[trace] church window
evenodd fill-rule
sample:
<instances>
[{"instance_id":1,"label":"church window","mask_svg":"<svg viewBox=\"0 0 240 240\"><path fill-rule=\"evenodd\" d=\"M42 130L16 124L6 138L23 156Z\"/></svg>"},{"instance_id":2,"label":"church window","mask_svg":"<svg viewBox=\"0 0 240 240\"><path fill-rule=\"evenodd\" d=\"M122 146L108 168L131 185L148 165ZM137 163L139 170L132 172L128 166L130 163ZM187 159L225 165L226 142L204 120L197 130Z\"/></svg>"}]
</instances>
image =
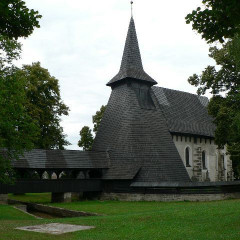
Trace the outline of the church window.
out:
<instances>
[{"instance_id":1,"label":"church window","mask_svg":"<svg viewBox=\"0 0 240 240\"><path fill-rule=\"evenodd\" d=\"M188 146L185 150L185 155L186 167L191 167L190 164L190 149Z\"/></svg>"},{"instance_id":2,"label":"church window","mask_svg":"<svg viewBox=\"0 0 240 240\"><path fill-rule=\"evenodd\" d=\"M223 154L221 154L222 167L224 171L226 169L225 164L225 159Z\"/></svg>"},{"instance_id":3,"label":"church window","mask_svg":"<svg viewBox=\"0 0 240 240\"><path fill-rule=\"evenodd\" d=\"M218 171L218 163L219 165L218 160L218 154L216 154L216 171Z\"/></svg>"},{"instance_id":4,"label":"church window","mask_svg":"<svg viewBox=\"0 0 240 240\"><path fill-rule=\"evenodd\" d=\"M203 169L206 169L206 153L204 150L202 153L202 165Z\"/></svg>"}]
</instances>

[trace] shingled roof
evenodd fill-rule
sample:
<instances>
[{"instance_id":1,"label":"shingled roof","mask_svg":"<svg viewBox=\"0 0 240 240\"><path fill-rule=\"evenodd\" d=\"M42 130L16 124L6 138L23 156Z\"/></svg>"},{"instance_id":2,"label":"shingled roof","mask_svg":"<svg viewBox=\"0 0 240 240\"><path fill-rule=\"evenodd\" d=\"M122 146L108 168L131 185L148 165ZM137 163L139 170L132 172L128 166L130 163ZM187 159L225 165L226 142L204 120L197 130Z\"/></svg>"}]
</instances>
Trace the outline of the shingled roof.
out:
<instances>
[{"instance_id":1,"label":"shingled roof","mask_svg":"<svg viewBox=\"0 0 240 240\"><path fill-rule=\"evenodd\" d=\"M99 129L96 136L93 147L93 151L108 151L110 155L110 168L104 176L105 179L132 179L136 176L134 180L144 182L175 181L190 181L189 177L169 132L165 119L155 96L150 87L151 96L154 105L154 109L142 108L139 104L139 100L133 86L129 86L126 82L113 89Z\"/></svg>"},{"instance_id":2,"label":"shingled roof","mask_svg":"<svg viewBox=\"0 0 240 240\"><path fill-rule=\"evenodd\" d=\"M196 135L202 136L209 137L213 138L216 127L213 123L213 119L208 113L207 109L208 101L207 97L200 96L193 94L175 90L153 86L152 89L157 99L166 121L168 128L171 133L176 133Z\"/></svg>"},{"instance_id":3,"label":"shingled roof","mask_svg":"<svg viewBox=\"0 0 240 240\"><path fill-rule=\"evenodd\" d=\"M158 83L144 72L133 18L131 18L121 65L119 73L106 85L112 86L112 92L93 145L93 151L105 151L109 152L110 158L110 166L103 178L106 179L134 179L134 181L145 182L174 181L190 181L188 174L173 141L163 114L157 99L150 87ZM127 77L128 81L120 81L126 79Z\"/></svg>"},{"instance_id":4,"label":"shingled roof","mask_svg":"<svg viewBox=\"0 0 240 240\"><path fill-rule=\"evenodd\" d=\"M136 79L147 82L152 85L154 85L158 83L153 79L145 72L143 68L141 56L136 32L135 27L134 19L132 17L130 21L130 22L127 36L123 55L120 69L117 75L107 83L107 86L111 86L115 83L127 78L131 78Z\"/></svg>"},{"instance_id":5,"label":"shingled roof","mask_svg":"<svg viewBox=\"0 0 240 240\"><path fill-rule=\"evenodd\" d=\"M70 150L50 150L34 149L25 153L24 156L20 156L18 160L13 161L13 167L16 168L42 169L90 169L109 168L109 158L107 153L105 152L82 151Z\"/></svg>"}]
</instances>

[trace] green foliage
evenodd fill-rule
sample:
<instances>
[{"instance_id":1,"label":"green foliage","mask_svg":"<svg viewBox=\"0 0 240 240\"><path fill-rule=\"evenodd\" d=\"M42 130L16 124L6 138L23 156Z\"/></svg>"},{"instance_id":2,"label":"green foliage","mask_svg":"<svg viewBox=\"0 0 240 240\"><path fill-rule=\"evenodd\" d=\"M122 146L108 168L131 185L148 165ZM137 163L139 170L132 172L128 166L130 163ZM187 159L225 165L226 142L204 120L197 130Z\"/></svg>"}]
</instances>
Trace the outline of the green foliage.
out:
<instances>
[{"instance_id":1,"label":"green foliage","mask_svg":"<svg viewBox=\"0 0 240 240\"><path fill-rule=\"evenodd\" d=\"M218 71L215 66L209 66L203 71L201 75L195 74L188 79L189 83L195 86L200 86L198 89L198 94L205 94L208 89L211 93L215 95L221 92L231 92L233 93L239 90L240 84L240 79L239 70L238 70L233 56L230 51L230 47L232 46L232 41L227 42L229 43L223 44L223 48L211 47L209 56L214 59L216 63L220 68Z\"/></svg>"},{"instance_id":2,"label":"green foliage","mask_svg":"<svg viewBox=\"0 0 240 240\"><path fill-rule=\"evenodd\" d=\"M92 117L92 120L94 125L93 132L97 133L98 130L102 119L104 113L106 108L106 106L102 105L99 111L95 112L97 113Z\"/></svg>"},{"instance_id":3,"label":"green foliage","mask_svg":"<svg viewBox=\"0 0 240 240\"><path fill-rule=\"evenodd\" d=\"M233 58L234 62L236 65L238 71L240 71L240 34L236 34L232 40L230 45L229 47L229 51Z\"/></svg>"},{"instance_id":4,"label":"green foliage","mask_svg":"<svg viewBox=\"0 0 240 240\"><path fill-rule=\"evenodd\" d=\"M91 150L92 148L93 143L94 139L92 132L92 131L88 126L84 126L80 132L80 139L78 143L78 146L83 147L83 150ZM99 111L98 110L94 116L93 114L92 120L94 125L93 132L96 134L98 130L104 113L106 109L106 106L102 105Z\"/></svg>"},{"instance_id":5,"label":"green foliage","mask_svg":"<svg viewBox=\"0 0 240 240\"><path fill-rule=\"evenodd\" d=\"M186 23L188 24L192 23L192 28L202 35L202 36L209 44L216 41L220 41L222 44L226 38L233 38L236 33L239 33L240 29L240 0L202 0L203 8L199 7L190 14L186 15Z\"/></svg>"},{"instance_id":6,"label":"green foliage","mask_svg":"<svg viewBox=\"0 0 240 240\"><path fill-rule=\"evenodd\" d=\"M5 70L0 77L0 112L1 110L0 119L0 149L5 149L7 150L6 154L0 156L0 181L7 181L9 175L11 176L12 174L10 165L10 161L15 158L25 150L31 149L33 146L33 142L37 138L38 130L37 123L31 117L28 113L26 106L28 101L25 90L25 79L20 76L17 69L13 67L5 69Z\"/></svg>"},{"instance_id":7,"label":"green foliage","mask_svg":"<svg viewBox=\"0 0 240 240\"><path fill-rule=\"evenodd\" d=\"M0 95L0 148L2 152L4 149L4 154L0 154L0 182L12 182L14 174L11 167L11 161L15 159L25 151L31 149L38 133L38 128L37 124L28 113L26 106L27 106L27 98L25 89L26 85L25 79L21 77L17 69L12 65L12 61L20 58L21 48L21 44L16 41L20 37L26 37L30 35L35 27L39 27L38 19L41 17L36 10L30 10L26 7L24 2L20 0L1 0L0 3L0 90L1 88Z\"/></svg>"},{"instance_id":8,"label":"green foliage","mask_svg":"<svg viewBox=\"0 0 240 240\"><path fill-rule=\"evenodd\" d=\"M32 9L28 9L26 6L24 1L20 0L1 0L0 3L0 36L8 37L10 39L17 39L20 37L28 37L33 31L35 27L39 28L39 20L41 17L38 12Z\"/></svg>"},{"instance_id":9,"label":"green foliage","mask_svg":"<svg viewBox=\"0 0 240 240\"><path fill-rule=\"evenodd\" d=\"M71 144L64 138L66 137L63 132L63 129L60 125L61 120L60 117L64 115L68 115L69 109L63 102L61 98L59 85L58 81L55 77L51 76L47 69L42 68L39 62L28 65L24 65L22 69L18 72L26 81L26 94L28 102L26 108L31 118L37 122L40 129L40 134L38 138L34 143L34 148L47 149L64 149L64 146Z\"/></svg>"},{"instance_id":10,"label":"green foliage","mask_svg":"<svg viewBox=\"0 0 240 240\"><path fill-rule=\"evenodd\" d=\"M80 134L80 140L78 141L78 145L79 147L83 147L83 149L84 151L89 150L93 149L92 148L93 141L94 139L92 134L92 130L87 126L85 126L81 129Z\"/></svg>"},{"instance_id":11,"label":"green foliage","mask_svg":"<svg viewBox=\"0 0 240 240\"><path fill-rule=\"evenodd\" d=\"M11 40L8 38L0 35L0 71L2 71L6 65L11 64L12 61L20 58L21 48L21 44L19 43L15 40Z\"/></svg>"},{"instance_id":12,"label":"green foliage","mask_svg":"<svg viewBox=\"0 0 240 240\"><path fill-rule=\"evenodd\" d=\"M219 147L223 147L226 143L233 162L233 167L235 178L240 178L240 74L239 69L235 60L235 56L231 52L233 44L231 40L227 43L220 49L216 47L210 48L210 57L214 59L219 68L217 69L213 66L209 66L203 71L201 75L194 74L193 76L188 79L189 83L198 87L198 94L205 94L208 89L213 95L208 107L209 114L214 117L214 122L217 127L215 133L215 140Z\"/></svg>"}]
</instances>

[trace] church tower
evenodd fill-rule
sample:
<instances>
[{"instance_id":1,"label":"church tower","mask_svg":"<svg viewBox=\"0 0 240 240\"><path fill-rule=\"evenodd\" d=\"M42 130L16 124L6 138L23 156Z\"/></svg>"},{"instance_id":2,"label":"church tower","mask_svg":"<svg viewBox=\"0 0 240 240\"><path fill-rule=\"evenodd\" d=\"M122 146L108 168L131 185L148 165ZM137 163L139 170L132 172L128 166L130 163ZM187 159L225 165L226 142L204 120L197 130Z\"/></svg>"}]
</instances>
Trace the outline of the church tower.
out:
<instances>
[{"instance_id":1,"label":"church tower","mask_svg":"<svg viewBox=\"0 0 240 240\"><path fill-rule=\"evenodd\" d=\"M129 184L136 183L140 184L146 182L157 182L170 181L174 182L178 181L190 181L188 174L173 141L166 122L158 102L152 90L152 86L158 83L144 71L135 26L134 20L132 17L130 22L120 69L116 76L111 79L106 85L112 87L112 92L100 126L93 144L93 151L108 151L110 162L109 168L103 176L103 179L112 180L123 180Z\"/></svg>"}]
</instances>

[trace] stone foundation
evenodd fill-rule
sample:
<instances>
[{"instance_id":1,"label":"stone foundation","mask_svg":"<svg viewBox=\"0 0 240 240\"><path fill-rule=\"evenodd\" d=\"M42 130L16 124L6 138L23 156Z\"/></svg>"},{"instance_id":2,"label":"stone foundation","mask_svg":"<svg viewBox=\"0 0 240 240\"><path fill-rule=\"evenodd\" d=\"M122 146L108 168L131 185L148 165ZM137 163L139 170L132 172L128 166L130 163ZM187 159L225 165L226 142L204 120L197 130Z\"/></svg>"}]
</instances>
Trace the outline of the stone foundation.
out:
<instances>
[{"instance_id":1,"label":"stone foundation","mask_svg":"<svg viewBox=\"0 0 240 240\"><path fill-rule=\"evenodd\" d=\"M229 193L209 194L144 194L124 193L103 193L100 197L101 200L111 200L130 201L158 201L162 202L181 201L214 201L219 200L236 199L240 199L240 192L236 192L238 193Z\"/></svg>"},{"instance_id":2,"label":"stone foundation","mask_svg":"<svg viewBox=\"0 0 240 240\"><path fill-rule=\"evenodd\" d=\"M0 194L0 204L7 204L8 196L8 194Z\"/></svg>"},{"instance_id":3,"label":"stone foundation","mask_svg":"<svg viewBox=\"0 0 240 240\"><path fill-rule=\"evenodd\" d=\"M52 203L57 202L55 203L60 202L71 202L72 200L72 193L68 192L69 193L52 193L51 196L51 201Z\"/></svg>"}]
</instances>

